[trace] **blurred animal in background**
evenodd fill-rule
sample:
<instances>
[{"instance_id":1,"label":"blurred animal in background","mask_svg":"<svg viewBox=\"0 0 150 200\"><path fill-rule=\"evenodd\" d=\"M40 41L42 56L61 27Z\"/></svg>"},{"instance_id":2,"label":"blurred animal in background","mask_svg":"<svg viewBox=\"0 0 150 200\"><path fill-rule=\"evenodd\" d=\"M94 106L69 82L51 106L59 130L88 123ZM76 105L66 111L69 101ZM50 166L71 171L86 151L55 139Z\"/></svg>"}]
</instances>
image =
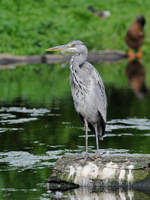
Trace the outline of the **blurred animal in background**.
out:
<instances>
[{"instance_id":1,"label":"blurred animal in background","mask_svg":"<svg viewBox=\"0 0 150 200\"><path fill-rule=\"evenodd\" d=\"M140 15L137 15L136 19L133 23L129 28L125 37L125 41L128 46L129 50L128 53L129 57L129 61L131 61L135 59L141 60L142 58L142 50L141 48L144 42L144 38L145 36L144 31L144 27L146 23L146 19L143 17L145 16L143 16L139 14Z\"/></svg>"},{"instance_id":2,"label":"blurred animal in background","mask_svg":"<svg viewBox=\"0 0 150 200\"><path fill-rule=\"evenodd\" d=\"M145 84L145 72L144 67L139 61L135 59L136 60L131 61L127 64L126 71L126 75L128 79L130 86L131 87L138 98L142 99L148 94L148 90Z\"/></svg>"},{"instance_id":3,"label":"blurred animal in background","mask_svg":"<svg viewBox=\"0 0 150 200\"><path fill-rule=\"evenodd\" d=\"M106 18L110 16L110 11L103 11L94 9L94 7L93 6L89 6L88 9L89 10L95 15L99 17L100 18Z\"/></svg>"}]
</instances>

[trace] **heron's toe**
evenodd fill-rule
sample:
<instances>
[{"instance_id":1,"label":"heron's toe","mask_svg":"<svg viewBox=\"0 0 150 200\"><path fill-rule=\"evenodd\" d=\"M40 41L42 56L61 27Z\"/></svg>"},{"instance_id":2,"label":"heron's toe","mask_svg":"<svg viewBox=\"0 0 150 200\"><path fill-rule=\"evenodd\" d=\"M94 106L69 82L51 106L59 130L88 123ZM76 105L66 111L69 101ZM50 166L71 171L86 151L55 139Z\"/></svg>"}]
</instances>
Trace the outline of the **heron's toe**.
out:
<instances>
[{"instance_id":1,"label":"heron's toe","mask_svg":"<svg viewBox=\"0 0 150 200\"><path fill-rule=\"evenodd\" d=\"M74 161L79 160L83 160L84 165L87 161L94 161L96 159L94 157L89 155L88 153L85 153L85 155L74 159Z\"/></svg>"},{"instance_id":2,"label":"heron's toe","mask_svg":"<svg viewBox=\"0 0 150 200\"><path fill-rule=\"evenodd\" d=\"M91 160L89 161L94 161L96 159L92 157L94 156L91 156L87 153L85 153L84 160L84 162L88 161Z\"/></svg>"},{"instance_id":3,"label":"heron's toe","mask_svg":"<svg viewBox=\"0 0 150 200\"><path fill-rule=\"evenodd\" d=\"M102 155L97 149L96 154L93 155L93 158L96 159L101 159L102 157Z\"/></svg>"}]
</instances>

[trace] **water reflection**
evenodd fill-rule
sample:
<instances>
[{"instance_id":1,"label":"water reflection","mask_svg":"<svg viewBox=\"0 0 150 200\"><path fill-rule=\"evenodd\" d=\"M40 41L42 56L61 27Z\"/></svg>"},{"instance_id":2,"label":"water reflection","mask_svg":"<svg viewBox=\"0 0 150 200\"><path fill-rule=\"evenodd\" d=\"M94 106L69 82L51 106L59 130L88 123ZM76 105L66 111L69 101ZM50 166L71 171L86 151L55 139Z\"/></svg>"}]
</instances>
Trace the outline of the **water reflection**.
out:
<instances>
[{"instance_id":1,"label":"water reflection","mask_svg":"<svg viewBox=\"0 0 150 200\"><path fill-rule=\"evenodd\" d=\"M130 86L133 90L137 97L141 99L145 97L148 93L148 90L145 83L145 71L144 67L142 63L136 59L133 60L127 63L126 70L126 75L128 79Z\"/></svg>"},{"instance_id":2,"label":"water reflection","mask_svg":"<svg viewBox=\"0 0 150 200\"><path fill-rule=\"evenodd\" d=\"M120 191L122 190L116 191L90 191L89 189L85 188L78 188L80 189L76 189L70 192L64 193L60 192L56 192L54 193L50 192L50 196L54 199L60 199L77 200L137 200L141 199L146 200L146 199L148 200L150 197L148 194L146 194L139 192L130 190L128 191Z\"/></svg>"}]
</instances>

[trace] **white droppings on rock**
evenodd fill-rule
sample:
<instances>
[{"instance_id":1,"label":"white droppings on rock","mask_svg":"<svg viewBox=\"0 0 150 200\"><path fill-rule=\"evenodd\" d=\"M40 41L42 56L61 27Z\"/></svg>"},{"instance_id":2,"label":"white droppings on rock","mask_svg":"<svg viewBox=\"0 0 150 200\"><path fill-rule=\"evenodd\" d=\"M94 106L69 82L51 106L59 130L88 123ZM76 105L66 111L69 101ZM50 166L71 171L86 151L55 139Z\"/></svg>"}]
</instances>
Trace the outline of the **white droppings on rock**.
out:
<instances>
[{"instance_id":1,"label":"white droppings on rock","mask_svg":"<svg viewBox=\"0 0 150 200\"><path fill-rule=\"evenodd\" d=\"M129 172L127 178L128 183L134 182L133 181L134 177L133 176L132 170L134 169L134 165L130 165L127 167L129 170Z\"/></svg>"},{"instance_id":2,"label":"white droppings on rock","mask_svg":"<svg viewBox=\"0 0 150 200\"><path fill-rule=\"evenodd\" d=\"M126 170L125 169L121 169L120 172L119 179L119 183L121 183L124 179L125 181Z\"/></svg>"},{"instance_id":3,"label":"white droppings on rock","mask_svg":"<svg viewBox=\"0 0 150 200\"><path fill-rule=\"evenodd\" d=\"M127 178L128 183L134 182L133 181L133 174L131 169L130 168Z\"/></svg>"},{"instance_id":4,"label":"white droppings on rock","mask_svg":"<svg viewBox=\"0 0 150 200\"><path fill-rule=\"evenodd\" d=\"M94 163L90 162L89 162L84 166L77 165L75 166L70 166L69 169L70 170L69 173L68 179L72 177L73 176L75 176L74 182L77 184L84 186L89 186L93 178L94 179L98 177L98 168Z\"/></svg>"},{"instance_id":5,"label":"white droppings on rock","mask_svg":"<svg viewBox=\"0 0 150 200\"><path fill-rule=\"evenodd\" d=\"M80 180L82 167L80 166L76 166L75 171L75 180L74 181L75 183L80 185Z\"/></svg>"},{"instance_id":6,"label":"white droppings on rock","mask_svg":"<svg viewBox=\"0 0 150 200\"><path fill-rule=\"evenodd\" d=\"M131 170L134 169L134 165L130 165L127 167L130 171L131 168Z\"/></svg>"},{"instance_id":7,"label":"white droppings on rock","mask_svg":"<svg viewBox=\"0 0 150 200\"><path fill-rule=\"evenodd\" d=\"M86 165L82 166L82 165L76 163L73 165L69 166L68 180L72 178L74 179L74 183L78 184L81 186L89 186L93 184L93 181L94 179L103 180L105 183L106 186L108 182L112 180L116 180L117 177L120 185L123 181L127 181L128 183L129 184L133 182L134 178L132 170L134 169L134 165L130 165L126 166L122 165L120 169L120 167L118 164L111 162L107 163L103 168L101 166L97 166L96 163L91 162L87 162Z\"/></svg>"},{"instance_id":8,"label":"white droppings on rock","mask_svg":"<svg viewBox=\"0 0 150 200\"><path fill-rule=\"evenodd\" d=\"M94 164L91 162L89 162L88 165L84 166L82 170L82 175L83 177L90 176L91 179L95 179L98 175L98 167Z\"/></svg>"},{"instance_id":9,"label":"white droppings on rock","mask_svg":"<svg viewBox=\"0 0 150 200\"><path fill-rule=\"evenodd\" d=\"M69 166L69 171L70 169L69 173L68 178L69 179L74 176L75 172L75 168L73 166Z\"/></svg>"},{"instance_id":10,"label":"white droppings on rock","mask_svg":"<svg viewBox=\"0 0 150 200\"><path fill-rule=\"evenodd\" d=\"M110 162L106 164L106 168L105 166L102 171L101 171L99 175L100 177L100 179L106 180L115 178L116 173L118 168L118 165L113 163L114 162Z\"/></svg>"}]
</instances>

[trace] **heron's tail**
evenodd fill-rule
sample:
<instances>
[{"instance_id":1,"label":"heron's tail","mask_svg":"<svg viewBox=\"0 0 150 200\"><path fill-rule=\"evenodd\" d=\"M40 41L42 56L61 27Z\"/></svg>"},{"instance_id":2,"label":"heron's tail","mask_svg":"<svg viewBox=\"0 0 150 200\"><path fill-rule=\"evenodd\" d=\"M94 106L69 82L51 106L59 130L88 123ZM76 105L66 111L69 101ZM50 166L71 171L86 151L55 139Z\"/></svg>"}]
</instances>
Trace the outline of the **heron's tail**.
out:
<instances>
[{"instance_id":1,"label":"heron's tail","mask_svg":"<svg viewBox=\"0 0 150 200\"><path fill-rule=\"evenodd\" d=\"M99 119L97 123L97 127L98 135L99 140L103 140L103 138L105 130L106 125L105 121L104 121L102 116L101 115L99 111L98 113L100 118ZM95 128L92 124L88 122L88 126L90 130L96 134L95 132ZM79 114L81 118L81 119L83 122L84 124L84 119L81 114Z\"/></svg>"},{"instance_id":2,"label":"heron's tail","mask_svg":"<svg viewBox=\"0 0 150 200\"><path fill-rule=\"evenodd\" d=\"M99 113L98 111L100 119L98 121L97 126L98 136L99 140L103 140L104 132L105 132L106 124L101 114L100 115L100 111Z\"/></svg>"}]
</instances>

